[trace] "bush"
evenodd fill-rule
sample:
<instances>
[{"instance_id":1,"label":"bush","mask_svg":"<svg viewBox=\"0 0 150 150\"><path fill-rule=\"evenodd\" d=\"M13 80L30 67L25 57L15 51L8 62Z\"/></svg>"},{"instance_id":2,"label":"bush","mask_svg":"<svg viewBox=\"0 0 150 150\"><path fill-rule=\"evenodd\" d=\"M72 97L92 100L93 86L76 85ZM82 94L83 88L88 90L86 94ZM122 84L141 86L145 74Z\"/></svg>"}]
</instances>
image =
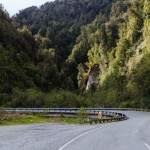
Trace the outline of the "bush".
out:
<instances>
[{"instance_id":1,"label":"bush","mask_svg":"<svg viewBox=\"0 0 150 150\"><path fill-rule=\"evenodd\" d=\"M79 122L82 123L86 122L87 118L87 114L85 109L86 108L82 107L77 111L77 114L76 115Z\"/></svg>"}]
</instances>

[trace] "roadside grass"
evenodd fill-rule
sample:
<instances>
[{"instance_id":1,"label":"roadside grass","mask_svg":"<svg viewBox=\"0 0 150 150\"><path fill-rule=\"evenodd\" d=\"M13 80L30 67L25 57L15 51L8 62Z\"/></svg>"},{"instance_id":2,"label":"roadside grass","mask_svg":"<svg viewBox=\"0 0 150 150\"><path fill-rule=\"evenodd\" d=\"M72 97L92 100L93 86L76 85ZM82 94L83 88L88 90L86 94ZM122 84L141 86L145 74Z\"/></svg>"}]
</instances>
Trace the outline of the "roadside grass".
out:
<instances>
[{"instance_id":1,"label":"roadside grass","mask_svg":"<svg viewBox=\"0 0 150 150\"><path fill-rule=\"evenodd\" d=\"M60 118L60 123L64 123L73 124L87 124L89 122L83 121L79 121L79 119L77 118Z\"/></svg>"},{"instance_id":2,"label":"roadside grass","mask_svg":"<svg viewBox=\"0 0 150 150\"><path fill-rule=\"evenodd\" d=\"M83 122L81 121L77 118L69 118L63 117L45 118L44 115L39 116L41 115L26 114L22 114L16 113L14 114L6 114L0 115L0 126L13 125L29 124L40 123L60 123L75 124L84 124L88 122L83 121Z\"/></svg>"},{"instance_id":3,"label":"roadside grass","mask_svg":"<svg viewBox=\"0 0 150 150\"><path fill-rule=\"evenodd\" d=\"M49 120L45 119L38 116L31 115L17 114L8 114L4 115L2 118L1 116L0 122L0 126L8 125L12 125L27 124L37 123L52 122Z\"/></svg>"}]
</instances>

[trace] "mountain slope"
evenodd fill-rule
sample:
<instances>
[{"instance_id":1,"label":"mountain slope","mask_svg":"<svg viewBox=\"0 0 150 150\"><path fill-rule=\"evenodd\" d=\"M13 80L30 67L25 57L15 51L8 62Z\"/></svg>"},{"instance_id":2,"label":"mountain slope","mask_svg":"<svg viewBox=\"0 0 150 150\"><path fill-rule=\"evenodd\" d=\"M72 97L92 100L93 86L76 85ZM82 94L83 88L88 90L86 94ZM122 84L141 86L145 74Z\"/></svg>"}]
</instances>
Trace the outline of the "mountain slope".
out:
<instances>
[{"instance_id":1,"label":"mountain slope","mask_svg":"<svg viewBox=\"0 0 150 150\"><path fill-rule=\"evenodd\" d=\"M150 31L150 0L96 0L92 1L88 0L57 0L54 2L47 3L38 8L33 6L22 11L13 18L13 23L6 12L0 6L0 92L1 104L16 107L72 107L137 107L150 108ZM80 92L83 97L75 94Z\"/></svg>"},{"instance_id":2,"label":"mountain slope","mask_svg":"<svg viewBox=\"0 0 150 150\"><path fill-rule=\"evenodd\" d=\"M25 27L21 29L17 30L16 29L12 23L12 22L8 15L4 10L2 6L0 4L0 96L1 104L11 100L13 91L17 88L18 89L38 88L41 90L46 91L53 87L53 88L57 86L59 83L59 79L58 82L53 79L59 76L55 60L55 52L54 50L47 47L48 39L37 36L33 37L29 30ZM56 83L51 83L54 82Z\"/></svg>"},{"instance_id":3,"label":"mountain slope","mask_svg":"<svg viewBox=\"0 0 150 150\"><path fill-rule=\"evenodd\" d=\"M55 49L58 55L58 61L63 61L67 58L71 51L76 39L80 32L80 27L89 23L101 12L101 13L105 14L110 11L109 10L111 5L112 0L61 0L57 0L53 2L48 2L43 5L38 9L37 7L31 7L20 11L20 13L16 15L13 19L16 23L17 28L24 26L25 24L33 34L40 34L41 36L49 38L51 41L51 48Z\"/></svg>"},{"instance_id":4,"label":"mountain slope","mask_svg":"<svg viewBox=\"0 0 150 150\"><path fill-rule=\"evenodd\" d=\"M71 54L69 57L68 61L76 61L81 64L79 65L78 82L79 87L82 93L96 88L100 90L99 95L100 99L105 99L105 103L109 103L110 107L115 105L121 103L127 107L132 107L132 105L138 105L136 107L147 106L150 98L150 88L149 84L150 80L150 42L150 19L149 17L150 13L149 0L131 1L123 1L118 1L113 3L111 13L109 18L103 23L101 23L101 19L97 18L90 24L82 30L81 34L78 38L76 45L75 45ZM96 27L96 24L100 24L100 26ZM87 34L89 35L84 37L81 35L85 35Z\"/></svg>"}]
</instances>

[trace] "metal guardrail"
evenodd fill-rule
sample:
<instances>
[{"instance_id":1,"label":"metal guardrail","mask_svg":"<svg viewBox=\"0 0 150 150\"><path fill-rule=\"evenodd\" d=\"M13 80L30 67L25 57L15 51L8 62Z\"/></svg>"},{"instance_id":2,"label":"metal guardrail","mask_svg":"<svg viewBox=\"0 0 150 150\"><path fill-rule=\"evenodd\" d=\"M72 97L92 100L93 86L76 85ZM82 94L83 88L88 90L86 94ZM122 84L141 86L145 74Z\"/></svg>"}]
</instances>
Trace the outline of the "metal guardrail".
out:
<instances>
[{"instance_id":1,"label":"metal guardrail","mask_svg":"<svg viewBox=\"0 0 150 150\"><path fill-rule=\"evenodd\" d=\"M102 123L106 122L110 122L121 121L129 119L128 118L128 117L124 115L123 117L118 116L120 117L106 118L100 118L102 119L98 118L87 118L90 120L88 120L91 125L94 121L96 125L98 123L96 122Z\"/></svg>"},{"instance_id":2,"label":"metal guardrail","mask_svg":"<svg viewBox=\"0 0 150 150\"><path fill-rule=\"evenodd\" d=\"M79 108L7 108L3 109L3 110L9 113L17 113L15 112L22 113L39 113L56 114L71 114L75 115L78 112ZM88 118L89 123L92 124L92 122L98 123L96 122L101 122L116 121L125 120L125 118L127 119L126 115L125 115L121 113L111 111L101 108L102 109L94 108L86 108L85 111L88 115L95 115L99 114L100 111L103 115L104 116L111 117L109 118L101 118L103 119L95 118Z\"/></svg>"},{"instance_id":3,"label":"metal guardrail","mask_svg":"<svg viewBox=\"0 0 150 150\"><path fill-rule=\"evenodd\" d=\"M53 114L51 113L56 114L76 114L78 112L79 108L7 108L3 109L3 110L9 113L16 113L14 112L23 113L42 113ZM121 116L123 115L121 113L113 112L105 111L101 109L95 109L89 108L91 109L85 109L85 112L90 115L94 115L100 113L98 112L102 112L102 114L106 116L106 115L108 116L112 116L116 115Z\"/></svg>"},{"instance_id":4,"label":"metal guardrail","mask_svg":"<svg viewBox=\"0 0 150 150\"><path fill-rule=\"evenodd\" d=\"M68 113L66 112L71 112L73 113L79 110L81 108L3 108L4 111L11 112L32 112L30 113L34 112L36 113L47 112L49 113L54 112L64 112ZM150 112L150 109L133 108L85 108L86 112L92 112L94 113L98 111L111 111L109 110L114 111L145 111Z\"/></svg>"},{"instance_id":5,"label":"metal guardrail","mask_svg":"<svg viewBox=\"0 0 150 150\"><path fill-rule=\"evenodd\" d=\"M87 114L92 115L97 115L100 111L103 115L104 116L108 116L111 118L101 118L103 119L95 118L87 118L89 119L89 123L92 124L92 122L96 122L94 123L101 122L99 123L103 122L118 121L129 119L128 118L126 115L119 112L113 112L116 111L143 111L150 112L150 109L131 108L86 108L85 111ZM4 108L3 110L9 113L13 113L17 112L22 113L40 113L57 114L73 114L73 115L77 113L80 108Z\"/></svg>"}]
</instances>

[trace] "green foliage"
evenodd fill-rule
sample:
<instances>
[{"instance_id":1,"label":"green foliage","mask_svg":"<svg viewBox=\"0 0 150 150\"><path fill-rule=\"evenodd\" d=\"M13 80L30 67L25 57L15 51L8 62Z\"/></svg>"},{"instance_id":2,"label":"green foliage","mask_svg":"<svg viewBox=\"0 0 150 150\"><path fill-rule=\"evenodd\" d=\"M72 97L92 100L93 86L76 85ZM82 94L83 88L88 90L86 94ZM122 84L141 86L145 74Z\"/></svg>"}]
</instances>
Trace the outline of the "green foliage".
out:
<instances>
[{"instance_id":1,"label":"green foliage","mask_svg":"<svg viewBox=\"0 0 150 150\"><path fill-rule=\"evenodd\" d=\"M11 20L6 10L0 4L0 106L19 107L108 107L138 107L149 108L150 101L150 72L149 68L150 64L149 60L150 56L150 9L148 0L135 1L125 0L93 0L75 0L69 1L67 0L57 1L47 3L38 8L34 6L21 11L15 16ZM92 91L91 94L86 94L87 83L92 84L93 81L97 82L96 84L97 91ZM92 82L88 83L89 75L93 75ZM94 66L98 66L94 71ZM79 93L84 96L77 95Z\"/></svg>"},{"instance_id":2,"label":"green foliage","mask_svg":"<svg viewBox=\"0 0 150 150\"><path fill-rule=\"evenodd\" d=\"M54 90L48 93L42 92L36 89L31 89L21 90L17 88L14 88L12 94L12 99L8 99L10 100L6 103L6 100L5 103L5 107L24 107L37 108L41 107L56 108L74 108L82 106L87 106L87 101L86 103L85 98L72 92L59 89L60 90Z\"/></svg>"},{"instance_id":3,"label":"green foliage","mask_svg":"<svg viewBox=\"0 0 150 150\"><path fill-rule=\"evenodd\" d=\"M60 58L64 60L68 57L68 53L69 55L72 49L76 39L80 32L80 27L89 23L101 12L107 11L107 8L109 8L111 3L111 0L104 1L102 0L93 0L95 1L87 0L74 0L70 1L66 0L62 0L64 1L60 1L48 2L43 5L38 9L38 8L33 6L20 11L13 19L17 27L21 27L25 25L29 28L34 35L39 34L47 38L51 41L51 47L55 49Z\"/></svg>"},{"instance_id":4,"label":"green foliage","mask_svg":"<svg viewBox=\"0 0 150 150\"><path fill-rule=\"evenodd\" d=\"M135 96L134 98L138 99L138 103L139 102L141 107L146 107L150 108L150 66L149 68L150 64L150 53L146 54L145 53L145 58L144 56L140 63L134 71L133 78L132 76L132 81L134 85L134 87L137 91L137 95L133 95Z\"/></svg>"},{"instance_id":5,"label":"green foliage","mask_svg":"<svg viewBox=\"0 0 150 150\"><path fill-rule=\"evenodd\" d=\"M149 52L149 40L150 36L149 27L149 19L147 14L148 12L147 6L148 8L148 0L138 1L129 1L127 0L123 2L121 1L114 1L111 8L110 12L111 16L105 16L106 19L102 22L96 18L92 23L81 29L81 34L78 38L81 40L77 40L72 52L69 58L77 61L77 62L85 65L87 76L86 78L88 78L90 70L95 64L98 64L100 69L99 78L99 90L93 95L96 95L94 99L96 103L95 106L112 107L121 107L125 106L132 107L149 107L149 88L147 84L149 84L148 72L149 68L147 63L142 62L142 68L141 65L141 60L146 59L145 53ZM81 67L79 67L78 82L79 88L82 94L87 84L87 80L84 80L85 72ZM138 88L139 84L141 84L144 86L142 89ZM89 45L85 48L80 44ZM82 38L84 39L80 38L84 35L89 35ZM135 81L131 83L131 78ZM86 60L86 56L88 56L88 60ZM146 76L146 79L141 76ZM139 96L139 99L135 98ZM98 104L99 101L102 104ZM100 97L102 98L95 98Z\"/></svg>"},{"instance_id":6,"label":"green foliage","mask_svg":"<svg viewBox=\"0 0 150 150\"><path fill-rule=\"evenodd\" d=\"M11 107L28 107L32 108L41 107L43 104L43 98L44 94L41 92L37 90L33 89L28 89L24 91L25 90L21 90L17 88L15 88L14 90L13 88L12 96L13 96L12 100L7 103L6 106Z\"/></svg>"},{"instance_id":7,"label":"green foliage","mask_svg":"<svg viewBox=\"0 0 150 150\"><path fill-rule=\"evenodd\" d=\"M76 116L79 122L82 123L86 122L87 120L87 116L86 109L83 107L81 107L77 112Z\"/></svg>"},{"instance_id":8,"label":"green foliage","mask_svg":"<svg viewBox=\"0 0 150 150\"><path fill-rule=\"evenodd\" d=\"M33 115L29 115L28 113L28 115L15 113L16 114L6 114L2 116L4 117L0 117L0 126L16 125L25 124L41 123L53 123L54 121L55 120L40 117L40 116Z\"/></svg>"}]
</instances>

